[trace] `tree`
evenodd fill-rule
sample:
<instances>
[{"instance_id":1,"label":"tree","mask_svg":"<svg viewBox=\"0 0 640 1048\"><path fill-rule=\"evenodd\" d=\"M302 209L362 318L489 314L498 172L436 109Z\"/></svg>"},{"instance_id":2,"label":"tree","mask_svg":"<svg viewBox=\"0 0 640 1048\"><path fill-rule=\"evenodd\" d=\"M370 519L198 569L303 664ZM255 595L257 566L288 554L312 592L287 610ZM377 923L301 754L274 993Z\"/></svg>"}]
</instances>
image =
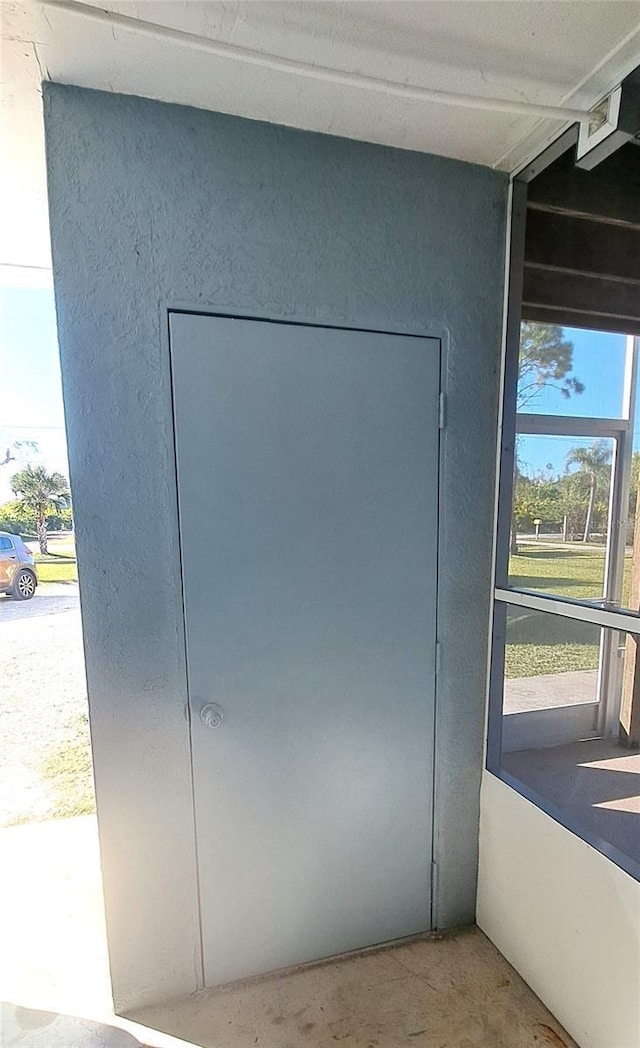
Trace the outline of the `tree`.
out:
<instances>
[{"instance_id":1,"label":"tree","mask_svg":"<svg viewBox=\"0 0 640 1048\"><path fill-rule=\"evenodd\" d=\"M32 511L25 508L21 501L17 500L13 500L0 505L0 530L20 535L24 538L27 535L33 535L36 531L36 519L35 515Z\"/></svg>"},{"instance_id":2,"label":"tree","mask_svg":"<svg viewBox=\"0 0 640 1048\"><path fill-rule=\"evenodd\" d=\"M516 400L518 412L539 394L543 388L551 387L559 390L566 400L573 394L581 394L585 387L576 377L570 375L573 365L573 344L563 338L562 328L556 325L545 325L522 320L520 330L519 368ZM510 540L510 553L514 555L518 553L516 520L512 518ZM518 460L518 443L516 439L515 469L514 482L516 486L521 475Z\"/></svg>"},{"instance_id":3,"label":"tree","mask_svg":"<svg viewBox=\"0 0 640 1048\"><path fill-rule=\"evenodd\" d=\"M38 538L41 554L48 553L46 515L53 510L58 510L68 507L70 500L69 483L62 474L55 472L48 474L43 466L27 466L11 477L11 488L20 501L23 508L34 513L36 520Z\"/></svg>"},{"instance_id":4,"label":"tree","mask_svg":"<svg viewBox=\"0 0 640 1048\"><path fill-rule=\"evenodd\" d=\"M513 504L513 521L516 528L520 529L533 527L534 519L540 519L548 526L559 526L562 521L562 513L557 479L547 471L542 471L530 477L520 472L516 475L515 480Z\"/></svg>"},{"instance_id":5,"label":"tree","mask_svg":"<svg viewBox=\"0 0 640 1048\"><path fill-rule=\"evenodd\" d=\"M589 447L575 447L567 455L567 468L575 464L578 468L577 472L584 475L589 480L589 497L583 539L584 544L588 542L592 528L594 510L599 479L601 482L609 472L611 450L606 440L597 440Z\"/></svg>"},{"instance_id":6,"label":"tree","mask_svg":"<svg viewBox=\"0 0 640 1048\"><path fill-rule=\"evenodd\" d=\"M521 323L517 407L519 411L527 404L544 388L551 387L559 390L565 399L569 399L572 394L581 394L585 387L578 379L570 375L573 365L573 344L563 338L562 328L556 325L545 325L525 321Z\"/></svg>"}]
</instances>

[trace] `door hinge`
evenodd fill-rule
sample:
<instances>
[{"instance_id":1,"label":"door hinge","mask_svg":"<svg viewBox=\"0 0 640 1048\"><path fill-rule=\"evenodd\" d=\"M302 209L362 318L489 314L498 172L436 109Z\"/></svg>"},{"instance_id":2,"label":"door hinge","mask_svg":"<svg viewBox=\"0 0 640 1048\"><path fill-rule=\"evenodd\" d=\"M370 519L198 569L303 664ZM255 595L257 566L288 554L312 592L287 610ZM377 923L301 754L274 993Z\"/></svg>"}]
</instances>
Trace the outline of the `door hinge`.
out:
<instances>
[{"instance_id":1,"label":"door hinge","mask_svg":"<svg viewBox=\"0 0 640 1048\"><path fill-rule=\"evenodd\" d=\"M441 666L441 642L438 640L436 640L435 649L435 670L436 676L440 676Z\"/></svg>"},{"instance_id":2,"label":"door hinge","mask_svg":"<svg viewBox=\"0 0 640 1048\"><path fill-rule=\"evenodd\" d=\"M439 402L438 425L439 430L443 430L446 425L446 397L444 392L439 393Z\"/></svg>"}]
</instances>

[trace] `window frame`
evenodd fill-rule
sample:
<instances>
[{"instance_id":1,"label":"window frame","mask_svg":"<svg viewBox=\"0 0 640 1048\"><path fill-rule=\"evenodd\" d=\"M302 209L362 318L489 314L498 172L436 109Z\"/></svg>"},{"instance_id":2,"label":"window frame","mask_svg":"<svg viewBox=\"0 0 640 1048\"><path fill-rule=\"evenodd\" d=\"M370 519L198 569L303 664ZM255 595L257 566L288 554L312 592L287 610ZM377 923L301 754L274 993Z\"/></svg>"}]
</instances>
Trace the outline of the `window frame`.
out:
<instances>
[{"instance_id":1,"label":"window frame","mask_svg":"<svg viewBox=\"0 0 640 1048\"><path fill-rule=\"evenodd\" d=\"M610 527L605 560L604 597L600 600L581 600L530 591L509 585L509 566L514 469L517 437L520 433L605 437L614 439L610 509L611 521L620 521L626 512L622 502L628 475L633 428L632 412L628 410L626 419L602 419L517 412L521 309L523 293L525 228L527 209L527 183L571 145L571 130L513 179L509 239L509 258L505 321L505 341L502 379L497 478L495 534L488 689L487 732L485 766L488 771L636 879L640 880L640 863L594 833L583 824L502 768L503 704L507 609L518 606L598 625L606 629L609 640L602 648L600 674L609 678L611 670L611 641L617 632L640 636L640 612L614 605L608 598L618 588L624 566L625 541L620 541L619 528ZM584 705L582 710L573 714L574 719L589 719L595 706L601 728L612 713L597 703ZM633 370L625 376L627 406L635 386L636 374ZM637 368L640 340L636 335L633 369ZM563 714L552 714L555 723L561 724ZM614 468L621 456L621 467Z\"/></svg>"}]
</instances>

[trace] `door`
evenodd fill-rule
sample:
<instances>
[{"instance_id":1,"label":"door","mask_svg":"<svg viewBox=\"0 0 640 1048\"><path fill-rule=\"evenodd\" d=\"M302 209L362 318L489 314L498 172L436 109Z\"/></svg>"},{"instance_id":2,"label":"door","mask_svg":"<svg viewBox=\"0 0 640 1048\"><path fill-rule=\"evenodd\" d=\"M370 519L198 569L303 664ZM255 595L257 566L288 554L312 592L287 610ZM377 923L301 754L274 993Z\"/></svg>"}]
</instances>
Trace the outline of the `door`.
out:
<instances>
[{"instance_id":1,"label":"door","mask_svg":"<svg viewBox=\"0 0 640 1048\"><path fill-rule=\"evenodd\" d=\"M170 326L181 546L205 983L213 985L430 929L430 905L438 480L439 342L425 338L187 314L170 314Z\"/></svg>"}]
</instances>

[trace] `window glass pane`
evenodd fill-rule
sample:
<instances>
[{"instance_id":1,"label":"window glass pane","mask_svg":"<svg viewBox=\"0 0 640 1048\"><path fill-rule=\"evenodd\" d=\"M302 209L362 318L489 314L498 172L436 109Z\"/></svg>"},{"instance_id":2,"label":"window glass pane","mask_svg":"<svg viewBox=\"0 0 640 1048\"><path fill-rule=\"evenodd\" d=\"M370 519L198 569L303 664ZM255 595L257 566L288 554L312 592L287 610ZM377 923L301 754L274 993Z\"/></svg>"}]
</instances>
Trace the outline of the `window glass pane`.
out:
<instances>
[{"instance_id":1,"label":"window glass pane","mask_svg":"<svg viewBox=\"0 0 640 1048\"><path fill-rule=\"evenodd\" d=\"M509 585L555 595L587 600L600 599L604 597L606 547L610 526L610 493L614 441L609 439L521 435L517 437L512 514Z\"/></svg>"},{"instance_id":2,"label":"window glass pane","mask_svg":"<svg viewBox=\"0 0 640 1048\"><path fill-rule=\"evenodd\" d=\"M626 341L626 335L522 322L517 395L517 410L521 412L604 418L622 418Z\"/></svg>"},{"instance_id":3,"label":"window glass pane","mask_svg":"<svg viewBox=\"0 0 640 1048\"><path fill-rule=\"evenodd\" d=\"M598 701L598 669L600 652L601 630L597 625L510 605L507 610L507 643L505 649L504 714L510 715L515 713Z\"/></svg>"},{"instance_id":4,"label":"window glass pane","mask_svg":"<svg viewBox=\"0 0 640 1048\"><path fill-rule=\"evenodd\" d=\"M503 605L498 609L506 618L505 667L501 721L500 770L534 794L534 800L570 828L599 847L603 843L616 849L631 873L640 862L640 658L635 637L560 616Z\"/></svg>"}]
</instances>

